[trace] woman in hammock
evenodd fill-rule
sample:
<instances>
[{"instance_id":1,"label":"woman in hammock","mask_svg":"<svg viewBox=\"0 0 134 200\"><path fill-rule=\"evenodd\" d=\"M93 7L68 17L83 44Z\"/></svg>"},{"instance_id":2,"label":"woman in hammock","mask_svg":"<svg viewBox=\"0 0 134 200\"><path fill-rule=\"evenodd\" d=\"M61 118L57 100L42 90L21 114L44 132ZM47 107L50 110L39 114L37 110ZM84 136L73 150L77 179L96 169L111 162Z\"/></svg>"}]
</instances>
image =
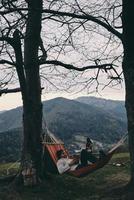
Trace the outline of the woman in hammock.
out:
<instances>
[{"instance_id":1,"label":"woman in hammock","mask_svg":"<svg viewBox=\"0 0 134 200\"><path fill-rule=\"evenodd\" d=\"M72 171L76 169L78 165L78 159L71 159L66 156L67 155L63 153L65 152L61 149L60 151L59 149L56 153L58 161L57 162L57 168L60 174L62 174L68 171Z\"/></svg>"},{"instance_id":2,"label":"woman in hammock","mask_svg":"<svg viewBox=\"0 0 134 200\"><path fill-rule=\"evenodd\" d=\"M94 154L93 156L92 147L93 144L90 138L89 137L87 138L86 147L83 149L82 149L80 157L81 166L83 167L86 166L91 163L95 163L99 160L105 157L106 155L103 150L99 150L99 158L97 158Z\"/></svg>"}]
</instances>

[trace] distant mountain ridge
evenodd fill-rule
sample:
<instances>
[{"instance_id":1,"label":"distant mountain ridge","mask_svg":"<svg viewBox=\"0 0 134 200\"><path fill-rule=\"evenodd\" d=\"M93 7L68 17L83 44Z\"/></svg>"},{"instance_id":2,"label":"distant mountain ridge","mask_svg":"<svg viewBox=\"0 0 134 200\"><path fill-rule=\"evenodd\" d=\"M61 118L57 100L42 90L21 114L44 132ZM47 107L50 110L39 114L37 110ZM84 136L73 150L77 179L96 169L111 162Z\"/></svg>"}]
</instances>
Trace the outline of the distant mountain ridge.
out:
<instances>
[{"instance_id":1,"label":"distant mountain ridge","mask_svg":"<svg viewBox=\"0 0 134 200\"><path fill-rule=\"evenodd\" d=\"M44 117L43 117L46 121L47 125L51 132L52 132L66 143L70 144L73 140L75 135L89 136L93 139L99 141L103 143L108 143L110 144L116 142L126 131L127 127L125 110L123 102L119 102L93 98L91 97L83 97L72 100L67 99L59 97L54 99L43 102L43 109ZM22 107L18 107L18 108L10 110L0 114L0 146L2 145L3 149L1 153L0 152L0 157L3 156L5 151L7 152L7 155L9 155L12 149L13 141L22 141ZM7 142L8 139L8 149L6 145L4 146ZM21 152L17 145L18 152ZM19 146L21 144L18 142ZM14 154L17 155L17 153Z\"/></svg>"},{"instance_id":2,"label":"distant mountain ridge","mask_svg":"<svg viewBox=\"0 0 134 200\"><path fill-rule=\"evenodd\" d=\"M75 134L81 134L90 135L93 139L102 141L106 142L111 141L111 143L114 141L118 140L118 139L123 133L126 129L125 114L125 112L120 119L120 113L118 118L117 112L116 114L115 114L108 111L106 113L105 109L100 108L100 107L93 104L91 105L79 102L73 100L69 100L64 98L58 98L51 100L47 101L44 105L44 113L46 113L46 119L48 126L52 132L56 133L59 136L63 139L64 138L65 140L71 137Z\"/></svg>"},{"instance_id":3,"label":"distant mountain ridge","mask_svg":"<svg viewBox=\"0 0 134 200\"><path fill-rule=\"evenodd\" d=\"M116 116L125 122L127 121L126 111L125 107L125 103L124 101L112 100L100 98L92 97L88 97L82 96L84 97L78 97L76 100L76 101L90 105L94 105L94 106L102 109L106 112L109 113L109 112L114 115L115 118Z\"/></svg>"},{"instance_id":4,"label":"distant mountain ridge","mask_svg":"<svg viewBox=\"0 0 134 200\"><path fill-rule=\"evenodd\" d=\"M75 100L71 100L59 97L54 99L43 102L43 109L44 117L50 130L62 138L66 139L72 136L77 133L83 134L90 135L95 139L103 140L105 141L112 138L112 141L116 140L126 129L126 120L125 109L122 102L108 100L91 97L82 97ZM18 108L10 110L0 114L0 132L10 131L10 130L22 127L22 107L18 107Z\"/></svg>"},{"instance_id":5,"label":"distant mountain ridge","mask_svg":"<svg viewBox=\"0 0 134 200\"><path fill-rule=\"evenodd\" d=\"M17 107L19 108L12 109L8 111L3 112L5 113L0 113L0 132L3 132L10 131L10 130L22 127L22 107Z\"/></svg>"}]
</instances>

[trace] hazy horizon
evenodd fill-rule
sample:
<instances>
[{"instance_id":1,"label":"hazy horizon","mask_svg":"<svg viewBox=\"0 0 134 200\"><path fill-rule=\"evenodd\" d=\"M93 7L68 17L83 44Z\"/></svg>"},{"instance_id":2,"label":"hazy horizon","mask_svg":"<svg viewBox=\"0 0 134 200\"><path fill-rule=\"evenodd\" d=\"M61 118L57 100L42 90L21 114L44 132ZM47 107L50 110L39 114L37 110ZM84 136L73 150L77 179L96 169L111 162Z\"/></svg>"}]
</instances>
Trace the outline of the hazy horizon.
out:
<instances>
[{"instance_id":1,"label":"hazy horizon","mask_svg":"<svg viewBox=\"0 0 134 200\"><path fill-rule=\"evenodd\" d=\"M53 99L57 97L61 97L69 99L74 99L83 96L92 96L97 98L101 98L105 99L114 100L124 101L125 99L125 93L123 88L122 88L118 90L114 89L108 89L102 92L102 90L100 93L96 93L86 94L85 92L76 94L71 94L60 92L54 93L42 94L42 101ZM10 94L2 95L0 98L0 111L10 110L20 106L22 106L21 94L20 93Z\"/></svg>"}]
</instances>

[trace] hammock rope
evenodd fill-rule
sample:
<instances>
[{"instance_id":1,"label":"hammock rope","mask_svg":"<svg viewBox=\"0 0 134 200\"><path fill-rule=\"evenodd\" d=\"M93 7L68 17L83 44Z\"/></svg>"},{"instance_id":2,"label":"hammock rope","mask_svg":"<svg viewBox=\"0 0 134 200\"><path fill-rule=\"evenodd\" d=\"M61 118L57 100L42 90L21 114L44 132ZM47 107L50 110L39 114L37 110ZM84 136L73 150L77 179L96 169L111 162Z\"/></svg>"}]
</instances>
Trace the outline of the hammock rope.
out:
<instances>
[{"instance_id":1,"label":"hammock rope","mask_svg":"<svg viewBox=\"0 0 134 200\"><path fill-rule=\"evenodd\" d=\"M127 138L128 137L128 133L124 134L120 140L107 152L110 153L115 150L122 145L123 145L123 144Z\"/></svg>"}]
</instances>

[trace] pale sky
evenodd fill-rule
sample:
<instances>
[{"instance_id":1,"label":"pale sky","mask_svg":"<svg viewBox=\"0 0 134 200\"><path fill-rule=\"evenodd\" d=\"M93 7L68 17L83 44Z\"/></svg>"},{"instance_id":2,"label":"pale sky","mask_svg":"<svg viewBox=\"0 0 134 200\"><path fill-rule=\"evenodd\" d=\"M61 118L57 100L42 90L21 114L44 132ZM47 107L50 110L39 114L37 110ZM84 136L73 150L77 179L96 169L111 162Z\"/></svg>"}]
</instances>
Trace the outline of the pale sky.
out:
<instances>
[{"instance_id":1,"label":"pale sky","mask_svg":"<svg viewBox=\"0 0 134 200\"><path fill-rule=\"evenodd\" d=\"M43 90L42 101L47 100L58 97L62 97L70 99L72 99L76 98L80 96L93 96L101 98L117 100L124 100L125 98L125 94L124 87L119 87L119 89L109 88L104 89L106 90L100 91L99 90L99 94L97 93L93 93L89 95L85 92L76 94L60 93L59 92L55 93L51 93L45 94L45 90L44 92ZM0 98L0 111L7 110L9 110L17 107L22 105L21 95L20 93L16 93L14 94L10 94L2 95Z\"/></svg>"},{"instance_id":2,"label":"pale sky","mask_svg":"<svg viewBox=\"0 0 134 200\"><path fill-rule=\"evenodd\" d=\"M61 24L54 21L47 21L42 25L42 35L43 41L47 50L48 60L57 58L61 61L68 63L74 64L79 67L82 66L87 66L92 65L94 60L100 59L102 55L104 62L111 62L111 57L117 55L121 55L122 49L122 45L118 45L121 43L116 39L112 39L110 43L109 40L111 37L107 31L105 33L105 29L94 29L97 31L87 31L83 31L83 26L76 30L77 22L72 28L76 31L72 31L71 38L73 42L73 46L67 45L71 43L69 39L66 47L61 53L61 50L57 50L57 43L61 44L66 41L70 33L68 30L68 25L61 26ZM124 100L125 96L124 87L119 86L118 89L108 88L108 87L98 93L94 93L88 94L85 91L80 93L75 94L54 92L45 94L45 91L43 91L42 99L43 101L57 97L64 97L70 99L76 98L79 96L94 96L96 97L117 100ZM21 93L13 94L8 94L0 96L0 111L4 110L8 110L22 105L21 97ZM63 69L56 68L59 70L53 72L56 74L56 78L52 80L51 73L51 68L45 68L44 72L46 79L50 79L52 83L56 80L59 85L64 86L68 82L62 83L60 77L64 75ZM70 73L67 73L67 80L71 82L71 78L75 78L78 77L77 82L80 78L80 75L75 77L75 73L70 78ZM84 72L83 76L85 76L83 80L86 80L92 76L88 76L88 72ZM90 30L90 23L85 24L87 30ZM109 54L110 54L110 60L105 60ZM83 3L88 3L88 1L80 1ZM101 30L103 34L98 34ZM50 48L50 43L54 48ZM43 36L47 34L47 38ZM105 14L100 11L102 15ZM92 22L91 24L91 30L92 30ZM118 66L120 64L116 61ZM74 82L71 83L74 84ZM60 51L60 56L59 54ZM120 63L120 58L119 61Z\"/></svg>"}]
</instances>

